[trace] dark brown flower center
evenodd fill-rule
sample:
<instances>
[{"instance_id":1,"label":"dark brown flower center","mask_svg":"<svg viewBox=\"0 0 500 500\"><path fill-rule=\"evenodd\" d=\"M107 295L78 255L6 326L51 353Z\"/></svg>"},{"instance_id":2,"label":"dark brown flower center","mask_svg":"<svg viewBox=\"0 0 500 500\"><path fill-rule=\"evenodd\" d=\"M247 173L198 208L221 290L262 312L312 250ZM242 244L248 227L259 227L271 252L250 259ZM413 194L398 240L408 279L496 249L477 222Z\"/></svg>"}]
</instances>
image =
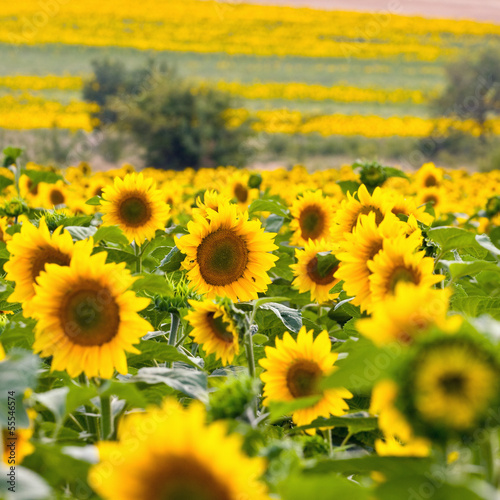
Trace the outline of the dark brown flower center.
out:
<instances>
[{"instance_id":1,"label":"dark brown flower center","mask_svg":"<svg viewBox=\"0 0 500 500\"><path fill-rule=\"evenodd\" d=\"M229 488L218 479L207 467L200 463L194 458L183 456L171 456L165 457L158 457L157 467L147 472L144 481L144 498L151 500L229 500L233 498Z\"/></svg>"},{"instance_id":2,"label":"dark brown flower center","mask_svg":"<svg viewBox=\"0 0 500 500\"><path fill-rule=\"evenodd\" d=\"M52 247L49 246L44 248L38 248L32 259L31 264L31 273L33 281L36 281L36 279L39 275L45 268L45 264L57 264L61 266L68 266L70 263L71 257Z\"/></svg>"},{"instance_id":3,"label":"dark brown flower center","mask_svg":"<svg viewBox=\"0 0 500 500\"><path fill-rule=\"evenodd\" d=\"M245 186L240 183L237 183L234 187L233 191L236 198L240 203L245 203L248 199L248 190Z\"/></svg>"},{"instance_id":4,"label":"dark brown flower center","mask_svg":"<svg viewBox=\"0 0 500 500\"><path fill-rule=\"evenodd\" d=\"M100 346L112 340L118 332L120 321L120 312L117 303L109 290L98 283L92 281L88 281L79 284L74 290L69 291L60 309L60 320L64 333L73 343L84 346Z\"/></svg>"},{"instance_id":5,"label":"dark brown flower center","mask_svg":"<svg viewBox=\"0 0 500 500\"><path fill-rule=\"evenodd\" d=\"M64 204L65 200L65 196L64 195L61 191L57 189L53 189L50 193L50 200L51 204L55 206L59 205Z\"/></svg>"},{"instance_id":6,"label":"dark brown flower center","mask_svg":"<svg viewBox=\"0 0 500 500\"><path fill-rule=\"evenodd\" d=\"M233 332L229 330L230 324L224 321L223 316L214 317L215 313L211 312L207 314L207 319L211 330L214 336L215 336L220 340L231 345L234 341Z\"/></svg>"},{"instance_id":7,"label":"dark brown flower center","mask_svg":"<svg viewBox=\"0 0 500 500\"><path fill-rule=\"evenodd\" d=\"M428 176L426 178L424 183L425 187L430 187L437 186L438 183L436 177L433 175L435 174L428 174Z\"/></svg>"},{"instance_id":8,"label":"dark brown flower center","mask_svg":"<svg viewBox=\"0 0 500 500\"><path fill-rule=\"evenodd\" d=\"M319 383L322 373L322 371L316 362L299 358L288 370L286 380L288 389L294 398L305 397L320 394L319 387Z\"/></svg>"},{"instance_id":9,"label":"dark brown flower center","mask_svg":"<svg viewBox=\"0 0 500 500\"><path fill-rule=\"evenodd\" d=\"M395 268L392 272L389 281L389 289L391 293L394 293L397 284L401 282L405 282L417 284L419 283L419 276L417 275L415 270L406 268L401 266Z\"/></svg>"},{"instance_id":10,"label":"dark brown flower center","mask_svg":"<svg viewBox=\"0 0 500 500\"><path fill-rule=\"evenodd\" d=\"M243 274L247 266L248 260L248 250L245 241L239 236L229 229L220 229L204 237L197 250L197 260L199 265L201 277L209 284L215 286L225 286L238 280Z\"/></svg>"},{"instance_id":11,"label":"dark brown flower center","mask_svg":"<svg viewBox=\"0 0 500 500\"><path fill-rule=\"evenodd\" d=\"M309 261L307 265L307 274L310 279L314 282L320 285L327 285L332 284L337 280L334 278L334 274L338 269L338 265L335 266L328 271L325 275L321 275L318 269L318 259L319 258L315 257Z\"/></svg>"},{"instance_id":12,"label":"dark brown flower center","mask_svg":"<svg viewBox=\"0 0 500 500\"><path fill-rule=\"evenodd\" d=\"M140 196L130 196L122 200L119 204L119 209L120 219L122 220L124 225L131 227L139 227L145 225L150 219L152 214L149 203Z\"/></svg>"},{"instance_id":13,"label":"dark brown flower center","mask_svg":"<svg viewBox=\"0 0 500 500\"><path fill-rule=\"evenodd\" d=\"M434 206L437 205L437 204L439 201L436 195L430 194L429 194L424 197L424 203L430 203Z\"/></svg>"},{"instance_id":14,"label":"dark brown flower center","mask_svg":"<svg viewBox=\"0 0 500 500\"><path fill-rule=\"evenodd\" d=\"M453 373L451 372L446 374L440 378L439 383L444 392L449 395L464 395L465 391L466 381L464 375L460 373Z\"/></svg>"},{"instance_id":15,"label":"dark brown flower center","mask_svg":"<svg viewBox=\"0 0 500 500\"><path fill-rule=\"evenodd\" d=\"M300 214L299 221L302 237L302 238L306 240L310 239L314 240L322 236L325 228L326 218L322 208L316 205L312 205L304 208Z\"/></svg>"}]
</instances>

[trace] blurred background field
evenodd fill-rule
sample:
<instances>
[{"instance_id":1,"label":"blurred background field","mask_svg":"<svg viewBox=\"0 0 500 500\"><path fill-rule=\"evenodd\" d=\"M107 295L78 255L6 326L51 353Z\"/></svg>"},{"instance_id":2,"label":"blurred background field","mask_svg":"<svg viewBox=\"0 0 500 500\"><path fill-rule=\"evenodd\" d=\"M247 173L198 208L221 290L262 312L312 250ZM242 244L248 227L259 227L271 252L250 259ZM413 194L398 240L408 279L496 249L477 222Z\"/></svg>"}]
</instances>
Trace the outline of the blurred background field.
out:
<instances>
[{"instance_id":1,"label":"blurred background field","mask_svg":"<svg viewBox=\"0 0 500 500\"><path fill-rule=\"evenodd\" d=\"M487 49L494 52L500 45L500 25L482 22L397 15L403 10L397 1L374 12L331 11L229 2L199 1L130 2L83 0L77 3L27 1L2 7L0 22L0 140L22 144L30 157L62 164L79 156L103 168L127 159L139 163L144 160L138 148L132 148L124 133L100 126L89 115L96 112L96 105L83 100L82 87L92 76L92 60L119 62L130 71L150 65L173 67L179 78L187 79L195 86L210 86L232 96L230 116L234 124L250 118L254 134L245 150L245 163L263 165L304 163L329 166L361 157L376 158L412 168L428 158L450 166L495 167L500 148L497 138L500 128L495 115L488 116L490 133L488 154L484 154L478 128L461 115L443 119L434 103L447 86L446 65ZM421 142L451 125L468 136L431 150ZM97 143L75 155L75 146L88 143ZM91 139L97 127L101 132L98 142Z\"/></svg>"}]
</instances>

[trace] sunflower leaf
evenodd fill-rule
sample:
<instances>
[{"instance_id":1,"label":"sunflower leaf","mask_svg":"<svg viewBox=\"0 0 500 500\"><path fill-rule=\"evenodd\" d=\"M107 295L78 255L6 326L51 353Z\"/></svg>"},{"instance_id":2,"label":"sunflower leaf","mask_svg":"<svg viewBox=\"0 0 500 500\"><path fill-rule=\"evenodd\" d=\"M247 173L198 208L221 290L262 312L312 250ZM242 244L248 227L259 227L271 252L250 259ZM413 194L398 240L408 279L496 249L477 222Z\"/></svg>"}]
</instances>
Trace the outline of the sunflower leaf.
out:
<instances>
[{"instance_id":1,"label":"sunflower leaf","mask_svg":"<svg viewBox=\"0 0 500 500\"><path fill-rule=\"evenodd\" d=\"M93 206L97 206L101 205L101 200L103 199L99 196L93 196L92 198L88 199L85 203L85 204Z\"/></svg>"},{"instance_id":2,"label":"sunflower leaf","mask_svg":"<svg viewBox=\"0 0 500 500\"><path fill-rule=\"evenodd\" d=\"M285 327L293 332L297 333L302 326L302 319L300 311L291 308L282 304L274 302L269 302L259 306L263 309L270 310L281 320Z\"/></svg>"},{"instance_id":3,"label":"sunflower leaf","mask_svg":"<svg viewBox=\"0 0 500 500\"><path fill-rule=\"evenodd\" d=\"M292 415L295 411L315 405L319 400L322 396L316 395L311 396L293 399L292 401L271 401L268 406L270 413L270 421L273 422L277 421L283 418L283 416L288 416Z\"/></svg>"},{"instance_id":4,"label":"sunflower leaf","mask_svg":"<svg viewBox=\"0 0 500 500\"><path fill-rule=\"evenodd\" d=\"M172 272L180 269L182 263L186 256L182 253L180 251L175 245L161 262L157 269L158 269L164 272Z\"/></svg>"},{"instance_id":5,"label":"sunflower leaf","mask_svg":"<svg viewBox=\"0 0 500 500\"><path fill-rule=\"evenodd\" d=\"M444 254L452 250L463 250L478 257L483 258L487 255L487 251L477 241L474 234L466 230L454 227L439 227L430 229L427 233L428 238L439 246L442 254Z\"/></svg>"},{"instance_id":6,"label":"sunflower leaf","mask_svg":"<svg viewBox=\"0 0 500 500\"><path fill-rule=\"evenodd\" d=\"M322 417L317 418L309 424L294 428L297 430L301 430L331 427L347 427L350 433L354 434L358 432L363 432L377 429L378 425L378 421L377 417L374 417L365 412L359 412L357 413L340 416L333 416L328 418Z\"/></svg>"},{"instance_id":7,"label":"sunflower leaf","mask_svg":"<svg viewBox=\"0 0 500 500\"><path fill-rule=\"evenodd\" d=\"M254 214L258 212L269 212L278 216L283 217L288 219L290 216L289 211L286 207L276 200L268 199L267 200L257 199L252 202L248 210L250 217Z\"/></svg>"}]
</instances>

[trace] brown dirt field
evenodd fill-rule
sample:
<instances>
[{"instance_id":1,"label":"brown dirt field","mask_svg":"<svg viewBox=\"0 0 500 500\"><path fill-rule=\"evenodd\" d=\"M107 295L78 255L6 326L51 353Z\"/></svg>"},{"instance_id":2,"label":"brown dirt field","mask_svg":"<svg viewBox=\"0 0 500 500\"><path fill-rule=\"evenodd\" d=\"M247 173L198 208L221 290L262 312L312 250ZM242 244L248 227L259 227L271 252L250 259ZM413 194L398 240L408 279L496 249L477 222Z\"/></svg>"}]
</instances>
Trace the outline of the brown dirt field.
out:
<instances>
[{"instance_id":1,"label":"brown dirt field","mask_svg":"<svg viewBox=\"0 0 500 500\"><path fill-rule=\"evenodd\" d=\"M389 12L402 15L419 15L431 18L441 18L468 19L491 22L500 24L500 0L242 0L241 3L257 3L271 5L285 5L297 7L302 6L320 9L335 10L349 10L379 12ZM225 0L234 3L240 3L240 0Z\"/></svg>"}]
</instances>

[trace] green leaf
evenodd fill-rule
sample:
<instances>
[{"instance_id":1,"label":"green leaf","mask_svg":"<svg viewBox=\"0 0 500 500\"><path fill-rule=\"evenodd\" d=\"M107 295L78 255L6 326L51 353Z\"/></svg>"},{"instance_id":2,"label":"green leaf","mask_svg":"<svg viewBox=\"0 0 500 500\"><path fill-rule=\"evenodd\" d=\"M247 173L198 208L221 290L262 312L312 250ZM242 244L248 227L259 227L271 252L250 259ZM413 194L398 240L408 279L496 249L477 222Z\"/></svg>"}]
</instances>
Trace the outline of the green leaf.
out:
<instances>
[{"instance_id":1,"label":"green leaf","mask_svg":"<svg viewBox=\"0 0 500 500\"><path fill-rule=\"evenodd\" d=\"M92 237L96 232L96 227L68 226L65 228L75 240L83 240Z\"/></svg>"},{"instance_id":2,"label":"green leaf","mask_svg":"<svg viewBox=\"0 0 500 500\"><path fill-rule=\"evenodd\" d=\"M2 191L7 187L13 184L14 183L13 180L10 179L4 176L0 175L0 192Z\"/></svg>"},{"instance_id":3,"label":"green leaf","mask_svg":"<svg viewBox=\"0 0 500 500\"><path fill-rule=\"evenodd\" d=\"M143 382L149 384L164 384L193 398L198 399L207 404L208 400L207 375L203 372L181 368L173 368L148 367L141 368L136 376L132 377L131 381L138 382Z\"/></svg>"},{"instance_id":4,"label":"green leaf","mask_svg":"<svg viewBox=\"0 0 500 500\"><path fill-rule=\"evenodd\" d=\"M383 168L387 178L394 177L409 179L409 178L402 170L392 167L386 167L388 166L384 167Z\"/></svg>"},{"instance_id":5,"label":"green leaf","mask_svg":"<svg viewBox=\"0 0 500 500\"><path fill-rule=\"evenodd\" d=\"M284 217L281 217L275 214L270 214L266 221L265 227L265 231L267 232L278 233L284 223Z\"/></svg>"},{"instance_id":6,"label":"green leaf","mask_svg":"<svg viewBox=\"0 0 500 500\"><path fill-rule=\"evenodd\" d=\"M449 267L450 274L452 278L456 280L466 276L472 276L477 274L483 271L489 271L493 272L500 273L500 266L492 262L488 261L478 260L470 262L457 262L441 261L441 263Z\"/></svg>"},{"instance_id":7,"label":"green leaf","mask_svg":"<svg viewBox=\"0 0 500 500\"><path fill-rule=\"evenodd\" d=\"M173 289L171 283L166 280L165 276L161 275L153 274L144 274L132 285L132 289L137 292L145 292L151 294L158 294L166 296L173 296Z\"/></svg>"},{"instance_id":8,"label":"green leaf","mask_svg":"<svg viewBox=\"0 0 500 500\"><path fill-rule=\"evenodd\" d=\"M284 416L288 416L292 414L296 411L305 408L315 405L321 398L320 394L306 397L298 398L291 401L271 401L268 406L270 414L270 421L274 422L281 419Z\"/></svg>"},{"instance_id":9,"label":"green leaf","mask_svg":"<svg viewBox=\"0 0 500 500\"><path fill-rule=\"evenodd\" d=\"M288 208L276 200L269 200L257 199L252 202L249 207L248 211L250 216L258 212L269 212L278 216L286 218L289 218L289 212Z\"/></svg>"},{"instance_id":10,"label":"green leaf","mask_svg":"<svg viewBox=\"0 0 500 500\"><path fill-rule=\"evenodd\" d=\"M93 206L97 206L101 205L101 200L103 199L99 196L94 196L86 201L85 204Z\"/></svg>"},{"instance_id":11,"label":"green leaf","mask_svg":"<svg viewBox=\"0 0 500 500\"><path fill-rule=\"evenodd\" d=\"M346 194L349 193L353 194L357 192L360 186L360 183L352 180L346 180L344 181L337 181L337 183L340 187L344 195L348 195Z\"/></svg>"},{"instance_id":12,"label":"green leaf","mask_svg":"<svg viewBox=\"0 0 500 500\"><path fill-rule=\"evenodd\" d=\"M338 265L339 261L332 253L328 252L325 254L317 254L317 271L321 277L325 277L331 274Z\"/></svg>"},{"instance_id":13,"label":"green leaf","mask_svg":"<svg viewBox=\"0 0 500 500\"><path fill-rule=\"evenodd\" d=\"M265 335L258 333L257 333L252 336L252 342L257 345L262 345L268 342L269 341L269 337Z\"/></svg>"},{"instance_id":14,"label":"green leaf","mask_svg":"<svg viewBox=\"0 0 500 500\"><path fill-rule=\"evenodd\" d=\"M128 361L131 366L136 366L142 363L154 360L161 362L183 362L195 368L200 368L193 358L189 357L181 352L174 346L161 342L151 340L141 341L138 347L142 354L135 354L129 355Z\"/></svg>"},{"instance_id":15,"label":"green leaf","mask_svg":"<svg viewBox=\"0 0 500 500\"><path fill-rule=\"evenodd\" d=\"M97 243L100 241L104 241L121 245L128 246L129 242L128 239L123 232L118 226L100 226L97 230L93 236L94 242Z\"/></svg>"},{"instance_id":16,"label":"green leaf","mask_svg":"<svg viewBox=\"0 0 500 500\"><path fill-rule=\"evenodd\" d=\"M273 312L282 322L286 328L293 332L297 333L302 326L302 319L300 311L297 310L276 302L268 302L260 306L261 309L269 310Z\"/></svg>"},{"instance_id":17,"label":"green leaf","mask_svg":"<svg viewBox=\"0 0 500 500\"><path fill-rule=\"evenodd\" d=\"M359 500L368 500L370 497L370 491L356 483L340 476L303 474L299 475L295 474L291 474L287 478L278 485L278 491L282 500L303 500L307 499L322 500L346 499Z\"/></svg>"},{"instance_id":18,"label":"green leaf","mask_svg":"<svg viewBox=\"0 0 500 500\"><path fill-rule=\"evenodd\" d=\"M296 427L295 430L301 430L331 427L347 427L350 433L353 434L360 432L371 431L378 428L378 421L377 417L373 417L364 412L358 412L360 413L348 414L340 417L334 416L327 418L321 417L314 420L314 421L307 425Z\"/></svg>"},{"instance_id":19,"label":"green leaf","mask_svg":"<svg viewBox=\"0 0 500 500\"><path fill-rule=\"evenodd\" d=\"M51 171L33 170L23 170L22 173L29 177L32 182L32 187L34 187L41 182L52 184L58 181L63 179L62 175L56 173Z\"/></svg>"},{"instance_id":20,"label":"green leaf","mask_svg":"<svg viewBox=\"0 0 500 500\"><path fill-rule=\"evenodd\" d=\"M500 249L495 246L489 236L485 234L481 234L483 235L476 235L475 239L476 239L477 243L480 245L496 257L500 257Z\"/></svg>"},{"instance_id":21,"label":"green leaf","mask_svg":"<svg viewBox=\"0 0 500 500\"><path fill-rule=\"evenodd\" d=\"M454 311L457 311L471 317L478 317L483 314L487 314L500 321L500 298L493 298L485 296L452 296L451 301L451 306Z\"/></svg>"},{"instance_id":22,"label":"green leaf","mask_svg":"<svg viewBox=\"0 0 500 500\"><path fill-rule=\"evenodd\" d=\"M429 239L438 245L442 253L444 254L452 250L464 250L478 257L485 257L487 253L483 247L477 242L474 234L463 229L452 227L440 227L430 229L427 234Z\"/></svg>"},{"instance_id":23,"label":"green leaf","mask_svg":"<svg viewBox=\"0 0 500 500\"><path fill-rule=\"evenodd\" d=\"M172 272L180 269L181 265L185 258L185 254L181 253L179 249L175 245L171 250L165 258L163 259L158 267L158 269L164 272Z\"/></svg>"},{"instance_id":24,"label":"green leaf","mask_svg":"<svg viewBox=\"0 0 500 500\"><path fill-rule=\"evenodd\" d=\"M11 147L7 147L3 149L4 160L3 161L3 167L8 167L15 164L18 158L22 155L24 150L20 148Z\"/></svg>"}]
</instances>

